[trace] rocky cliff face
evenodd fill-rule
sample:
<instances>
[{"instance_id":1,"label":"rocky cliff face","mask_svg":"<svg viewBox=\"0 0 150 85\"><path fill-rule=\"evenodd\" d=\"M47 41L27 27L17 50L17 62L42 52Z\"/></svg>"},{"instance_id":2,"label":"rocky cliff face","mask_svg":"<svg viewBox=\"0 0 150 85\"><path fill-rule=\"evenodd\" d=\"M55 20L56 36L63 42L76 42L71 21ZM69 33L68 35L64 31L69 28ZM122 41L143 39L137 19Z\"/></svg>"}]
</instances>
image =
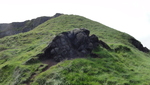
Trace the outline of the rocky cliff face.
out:
<instances>
[{"instance_id":1,"label":"rocky cliff face","mask_svg":"<svg viewBox=\"0 0 150 85\"><path fill-rule=\"evenodd\" d=\"M16 34L24 32L27 32L33 29L39 25L52 18L58 17L59 16L63 14L56 13L53 17L39 17L35 19L29 20L22 22L15 22L8 24L0 24L0 38L7 36Z\"/></svg>"},{"instance_id":2,"label":"rocky cliff face","mask_svg":"<svg viewBox=\"0 0 150 85\"><path fill-rule=\"evenodd\" d=\"M80 57L84 57L88 55L88 54L90 55L93 49L100 45L107 49L110 49L108 45L102 41L99 41L97 36L95 35L93 35L89 36L90 32L89 30L82 28L84 29L75 29L71 31L67 32L64 32L55 37L53 40L45 50L44 54L40 56L40 59L46 59L50 58L53 59L58 62L63 60L64 59L70 59Z\"/></svg>"}]
</instances>

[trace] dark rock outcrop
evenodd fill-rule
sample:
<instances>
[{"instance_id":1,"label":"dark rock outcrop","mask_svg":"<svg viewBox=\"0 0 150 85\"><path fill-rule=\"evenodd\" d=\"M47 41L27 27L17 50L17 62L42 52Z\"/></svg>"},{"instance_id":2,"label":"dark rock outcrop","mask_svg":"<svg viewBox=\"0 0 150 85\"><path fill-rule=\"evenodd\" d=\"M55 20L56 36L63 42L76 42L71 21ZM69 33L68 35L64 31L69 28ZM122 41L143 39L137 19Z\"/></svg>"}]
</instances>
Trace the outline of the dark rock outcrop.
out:
<instances>
[{"instance_id":1,"label":"dark rock outcrop","mask_svg":"<svg viewBox=\"0 0 150 85\"><path fill-rule=\"evenodd\" d=\"M99 44L103 44L105 46L103 47L109 48L109 46L105 43L101 41L99 41L97 36L95 35L93 35L89 36L90 32L89 30L83 28L81 29L75 29L71 31L67 32L64 32L55 37L53 40L46 49L45 48L44 54L39 57L40 59L45 58L49 58L53 59L58 62L65 59L70 59L80 57L84 57L88 55L89 54L90 54L94 55L91 53L93 49L97 47Z\"/></svg>"},{"instance_id":2,"label":"dark rock outcrop","mask_svg":"<svg viewBox=\"0 0 150 85\"><path fill-rule=\"evenodd\" d=\"M148 48L144 47L143 46L139 41L133 38L131 38L130 41L132 44L133 45L138 49L141 51L146 52L150 52L150 50Z\"/></svg>"},{"instance_id":3,"label":"dark rock outcrop","mask_svg":"<svg viewBox=\"0 0 150 85\"><path fill-rule=\"evenodd\" d=\"M111 50L111 49L106 43L101 40L99 40L99 44L103 47L109 50Z\"/></svg>"},{"instance_id":4,"label":"dark rock outcrop","mask_svg":"<svg viewBox=\"0 0 150 85\"><path fill-rule=\"evenodd\" d=\"M8 24L0 24L0 38L7 36L8 36L20 33L25 32L27 32L33 29L39 25L52 18L58 17L59 16L63 14L57 13L52 17L44 17L46 16L42 17L39 17L35 19L29 20L22 22L15 22Z\"/></svg>"}]
</instances>

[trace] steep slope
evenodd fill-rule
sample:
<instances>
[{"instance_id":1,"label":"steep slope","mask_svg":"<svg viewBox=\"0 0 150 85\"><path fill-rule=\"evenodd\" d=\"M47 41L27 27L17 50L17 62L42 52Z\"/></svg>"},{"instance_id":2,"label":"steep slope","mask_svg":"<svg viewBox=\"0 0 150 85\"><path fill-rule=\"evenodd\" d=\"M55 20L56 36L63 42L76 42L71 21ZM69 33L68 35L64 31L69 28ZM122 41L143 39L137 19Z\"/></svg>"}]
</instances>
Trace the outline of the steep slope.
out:
<instances>
[{"instance_id":1,"label":"steep slope","mask_svg":"<svg viewBox=\"0 0 150 85\"><path fill-rule=\"evenodd\" d=\"M112 85L117 85L115 84L124 85L146 85L150 84L150 57L150 53L141 51L130 41L135 38L127 34L108 27L99 23L80 16L72 15L61 15L61 16L51 19L45 22L34 29L28 32L10 36L5 37L0 39L0 84L3 85L60 85L58 84L65 85L105 85L103 84ZM55 66L56 62L50 61L54 66L50 67L46 64L44 64L38 60L38 56L44 53L44 50L54 38L57 35L62 32L70 31L75 28L85 28L89 30L91 34L95 34L101 40L108 44L111 49L112 50L108 50L102 47L101 45L92 51L94 53L99 56L96 58L90 58L90 54L88 58L81 58L70 60L65 60L61 62L56 65Z\"/></svg>"},{"instance_id":2,"label":"steep slope","mask_svg":"<svg viewBox=\"0 0 150 85\"><path fill-rule=\"evenodd\" d=\"M52 17L47 17L45 16L36 18L36 19L29 20L22 22L15 22L8 24L0 24L0 38L7 36L13 35L16 34L25 32L29 31L33 29L44 22L52 18L54 18L59 16L62 15L58 13L56 14Z\"/></svg>"}]
</instances>

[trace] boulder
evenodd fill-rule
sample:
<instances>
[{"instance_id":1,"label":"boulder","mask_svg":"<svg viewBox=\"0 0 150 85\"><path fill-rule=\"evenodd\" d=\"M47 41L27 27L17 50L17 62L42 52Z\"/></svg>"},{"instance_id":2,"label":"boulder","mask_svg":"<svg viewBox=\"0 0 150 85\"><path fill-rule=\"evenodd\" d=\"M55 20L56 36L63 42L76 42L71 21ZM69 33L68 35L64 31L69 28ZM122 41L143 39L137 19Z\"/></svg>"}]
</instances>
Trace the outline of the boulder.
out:
<instances>
[{"instance_id":1,"label":"boulder","mask_svg":"<svg viewBox=\"0 0 150 85\"><path fill-rule=\"evenodd\" d=\"M42 58L44 57L44 59L50 58L53 59L58 62L63 60L66 59L70 59L80 57L85 57L89 54L91 54L92 50L98 46L99 44L103 44L105 46L103 47L109 48L109 46L103 42L98 40L98 37L95 35L93 35L89 36L90 32L89 30L83 28L81 29L75 29L71 31L67 32L64 32L55 37L52 41L47 47L44 51L44 52L43 56L39 57Z\"/></svg>"}]
</instances>

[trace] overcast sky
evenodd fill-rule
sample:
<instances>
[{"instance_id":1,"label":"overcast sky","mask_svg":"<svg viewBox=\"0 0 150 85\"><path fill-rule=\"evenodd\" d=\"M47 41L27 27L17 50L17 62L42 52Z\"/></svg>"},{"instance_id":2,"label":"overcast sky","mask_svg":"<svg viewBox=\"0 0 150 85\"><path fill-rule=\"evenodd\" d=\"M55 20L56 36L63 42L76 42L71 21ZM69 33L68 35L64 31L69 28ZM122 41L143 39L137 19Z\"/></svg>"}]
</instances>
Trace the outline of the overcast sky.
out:
<instances>
[{"instance_id":1,"label":"overcast sky","mask_svg":"<svg viewBox=\"0 0 150 85\"><path fill-rule=\"evenodd\" d=\"M110 27L127 33L131 35L137 39L142 42L142 44L150 49L150 35L149 31L150 25L150 0L0 0L0 23L20 22L23 21L30 19L31 19L42 16L51 16L57 13L71 14L80 15L88 18L92 20L97 21Z\"/></svg>"}]
</instances>

